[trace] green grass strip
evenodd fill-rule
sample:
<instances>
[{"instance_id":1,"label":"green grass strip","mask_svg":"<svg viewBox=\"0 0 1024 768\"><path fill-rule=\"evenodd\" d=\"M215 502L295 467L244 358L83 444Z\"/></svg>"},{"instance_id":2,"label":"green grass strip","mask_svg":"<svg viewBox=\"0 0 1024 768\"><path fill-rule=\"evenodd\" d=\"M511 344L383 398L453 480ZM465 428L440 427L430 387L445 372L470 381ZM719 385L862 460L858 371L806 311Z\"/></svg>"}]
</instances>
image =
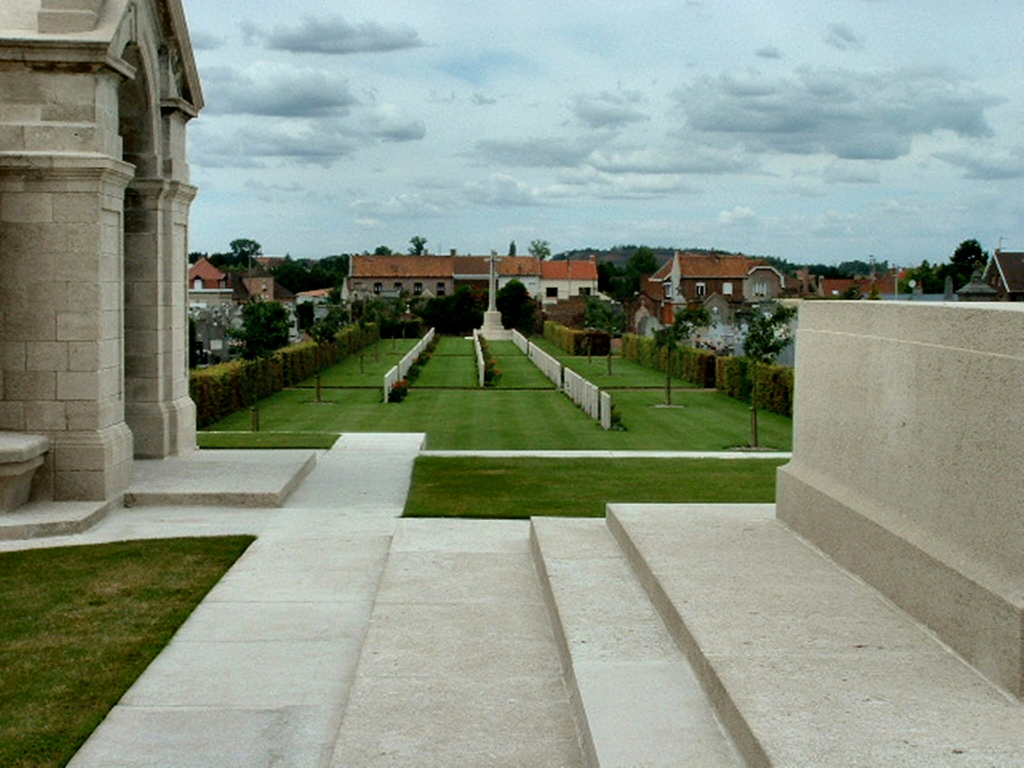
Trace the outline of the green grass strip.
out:
<instances>
[{"instance_id":1,"label":"green grass strip","mask_svg":"<svg viewBox=\"0 0 1024 768\"><path fill-rule=\"evenodd\" d=\"M306 449L323 450L330 449L340 436L336 433L288 432L271 432L261 431L256 433L249 432L199 432L196 438L200 449Z\"/></svg>"},{"instance_id":2,"label":"green grass strip","mask_svg":"<svg viewBox=\"0 0 1024 768\"><path fill-rule=\"evenodd\" d=\"M65 765L206 594L252 542L252 536L138 541L86 546L32 550L0 554L0 763L4 768Z\"/></svg>"},{"instance_id":3,"label":"green grass strip","mask_svg":"<svg viewBox=\"0 0 1024 768\"><path fill-rule=\"evenodd\" d=\"M607 503L771 503L775 497L775 473L783 461L751 459L722 460L704 459L586 459L447 457L421 456L416 461L405 516L498 519L523 519L535 516L604 517Z\"/></svg>"}]
</instances>

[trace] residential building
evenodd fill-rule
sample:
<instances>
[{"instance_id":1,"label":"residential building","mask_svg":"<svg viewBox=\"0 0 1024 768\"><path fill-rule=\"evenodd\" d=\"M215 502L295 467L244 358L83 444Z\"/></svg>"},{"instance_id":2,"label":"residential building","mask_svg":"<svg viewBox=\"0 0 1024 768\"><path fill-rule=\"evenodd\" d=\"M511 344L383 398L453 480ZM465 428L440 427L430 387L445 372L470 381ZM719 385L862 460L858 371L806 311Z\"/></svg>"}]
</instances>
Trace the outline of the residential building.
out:
<instances>
[{"instance_id":1,"label":"residential building","mask_svg":"<svg viewBox=\"0 0 1024 768\"><path fill-rule=\"evenodd\" d=\"M984 275L985 282L997 292L999 300L1008 301L1024 301L1024 252L1009 252L996 249L986 268Z\"/></svg>"},{"instance_id":2,"label":"residential building","mask_svg":"<svg viewBox=\"0 0 1024 768\"><path fill-rule=\"evenodd\" d=\"M233 304L233 291L229 283L228 275L203 257L188 269L188 307L212 307Z\"/></svg>"},{"instance_id":3,"label":"residential building","mask_svg":"<svg viewBox=\"0 0 1024 768\"><path fill-rule=\"evenodd\" d=\"M540 278L541 300L546 305L577 296L598 296L598 271L595 257L591 256L588 260L561 260L540 262Z\"/></svg>"},{"instance_id":4,"label":"residential building","mask_svg":"<svg viewBox=\"0 0 1024 768\"><path fill-rule=\"evenodd\" d=\"M345 300L396 297L403 292L411 296L429 298L451 295L455 289L453 259L459 257L400 255L353 255L349 263L349 275L345 282L343 296Z\"/></svg>"},{"instance_id":5,"label":"residential building","mask_svg":"<svg viewBox=\"0 0 1024 768\"><path fill-rule=\"evenodd\" d=\"M754 304L783 297L785 289L785 278L778 270L762 261L739 254L730 254L715 252L678 252L652 276L662 284L662 323L670 322L676 311L687 306L704 306L716 295L722 300L711 302L710 310L719 309L718 323L731 326L735 324L736 312L748 304Z\"/></svg>"}]
</instances>

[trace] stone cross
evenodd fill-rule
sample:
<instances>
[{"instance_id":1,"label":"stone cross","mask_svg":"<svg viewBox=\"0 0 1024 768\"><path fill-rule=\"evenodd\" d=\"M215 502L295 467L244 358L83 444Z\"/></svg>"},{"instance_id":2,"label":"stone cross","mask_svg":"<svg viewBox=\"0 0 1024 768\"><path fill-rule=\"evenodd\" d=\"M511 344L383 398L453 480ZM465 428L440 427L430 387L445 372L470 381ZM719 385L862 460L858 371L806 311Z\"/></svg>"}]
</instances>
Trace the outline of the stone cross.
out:
<instances>
[{"instance_id":1,"label":"stone cross","mask_svg":"<svg viewBox=\"0 0 1024 768\"><path fill-rule=\"evenodd\" d=\"M492 250L489 259L490 268L489 273L489 299L488 312L496 312L497 272L497 264L499 259L496 252Z\"/></svg>"}]
</instances>

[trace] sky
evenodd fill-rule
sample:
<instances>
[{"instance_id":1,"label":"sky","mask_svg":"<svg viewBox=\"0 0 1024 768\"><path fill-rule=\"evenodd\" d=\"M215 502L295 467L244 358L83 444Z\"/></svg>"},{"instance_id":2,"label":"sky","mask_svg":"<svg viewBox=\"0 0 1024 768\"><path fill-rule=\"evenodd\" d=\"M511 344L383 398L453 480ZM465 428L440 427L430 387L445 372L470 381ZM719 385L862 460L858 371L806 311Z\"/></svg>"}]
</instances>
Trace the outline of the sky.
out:
<instances>
[{"instance_id":1,"label":"sky","mask_svg":"<svg viewBox=\"0 0 1024 768\"><path fill-rule=\"evenodd\" d=\"M507 253L512 240L523 255L533 240L547 240L553 252L628 244L713 248L806 263L836 263L873 256L901 265L946 261L959 242L976 237L986 249L1024 250L1024 54L1019 44L1024 5L1020 0L706 0L469 2L465 0L287 0L184 0L206 106L188 128L192 181L200 188L191 213L190 250L224 252L235 237L256 239L268 254L299 258L371 251L380 244L405 252L413 235L425 237L431 253Z\"/></svg>"}]
</instances>

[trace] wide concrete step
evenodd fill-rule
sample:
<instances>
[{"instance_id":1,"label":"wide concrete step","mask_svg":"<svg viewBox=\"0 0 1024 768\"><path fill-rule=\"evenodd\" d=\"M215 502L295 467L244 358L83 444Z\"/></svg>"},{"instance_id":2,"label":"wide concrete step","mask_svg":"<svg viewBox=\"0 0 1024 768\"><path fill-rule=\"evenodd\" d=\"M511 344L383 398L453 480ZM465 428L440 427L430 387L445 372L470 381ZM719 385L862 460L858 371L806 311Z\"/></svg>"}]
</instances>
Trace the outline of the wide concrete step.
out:
<instances>
[{"instance_id":1,"label":"wide concrete step","mask_svg":"<svg viewBox=\"0 0 1024 768\"><path fill-rule=\"evenodd\" d=\"M740 757L717 720L707 697L650 601L620 548L601 519L534 518L532 522L532 547L574 709L580 739L589 766L608 768L632 766L660 767L697 766L704 768L742 765Z\"/></svg>"},{"instance_id":2,"label":"wide concrete step","mask_svg":"<svg viewBox=\"0 0 1024 768\"><path fill-rule=\"evenodd\" d=\"M426 520L399 520L374 606L347 707L339 732L331 764L337 768L388 766L516 766L572 768L583 764L554 642L529 551L529 523L519 521Z\"/></svg>"},{"instance_id":3,"label":"wide concrete step","mask_svg":"<svg viewBox=\"0 0 1024 768\"><path fill-rule=\"evenodd\" d=\"M9 541L75 534L88 530L105 518L111 510L119 506L119 500L111 501L79 502L53 502L47 501L31 502L9 512L0 513L0 541Z\"/></svg>"},{"instance_id":4,"label":"wide concrete step","mask_svg":"<svg viewBox=\"0 0 1024 768\"><path fill-rule=\"evenodd\" d=\"M773 507L761 505L610 505L607 522L680 647L684 649L741 753L749 765L802 766L1014 766L1024 764L1024 706L991 684L912 619L775 520Z\"/></svg>"}]
</instances>

